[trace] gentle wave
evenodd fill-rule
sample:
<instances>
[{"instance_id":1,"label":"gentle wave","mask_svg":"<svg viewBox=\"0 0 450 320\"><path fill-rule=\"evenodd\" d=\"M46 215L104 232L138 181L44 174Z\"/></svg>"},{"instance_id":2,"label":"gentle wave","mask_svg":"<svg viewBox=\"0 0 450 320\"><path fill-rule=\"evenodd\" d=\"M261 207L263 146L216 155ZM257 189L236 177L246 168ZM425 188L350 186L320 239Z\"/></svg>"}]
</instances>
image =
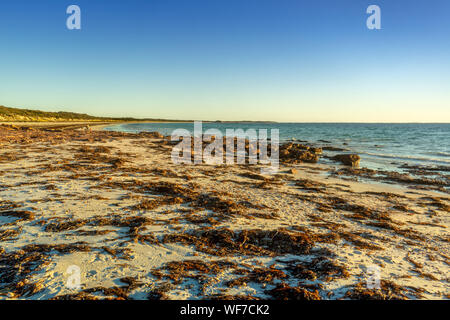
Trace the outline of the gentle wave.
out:
<instances>
[{"instance_id":1,"label":"gentle wave","mask_svg":"<svg viewBox=\"0 0 450 320\"><path fill-rule=\"evenodd\" d=\"M449 157L450 159L450 153L444 152L427 152L426 154L437 156L445 157Z\"/></svg>"},{"instance_id":2,"label":"gentle wave","mask_svg":"<svg viewBox=\"0 0 450 320\"><path fill-rule=\"evenodd\" d=\"M450 164L450 160L442 159L432 158L413 156L403 155L385 154L368 152L360 151L359 154L362 155L366 155L383 158L386 159L401 160L408 161L423 161L435 163Z\"/></svg>"}]
</instances>

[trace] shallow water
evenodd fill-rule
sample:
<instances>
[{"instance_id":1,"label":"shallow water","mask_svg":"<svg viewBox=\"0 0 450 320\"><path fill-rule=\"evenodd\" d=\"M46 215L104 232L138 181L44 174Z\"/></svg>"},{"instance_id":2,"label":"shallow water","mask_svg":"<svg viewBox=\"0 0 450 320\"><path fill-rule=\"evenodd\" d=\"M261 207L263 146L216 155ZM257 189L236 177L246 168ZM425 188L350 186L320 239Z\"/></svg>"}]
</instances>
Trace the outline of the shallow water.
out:
<instances>
[{"instance_id":1,"label":"shallow water","mask_svg":"<svg viewBox=\"0 0 450 320\"><path fill-rule=\"evenodd\" d=\"M450 166L450 124L391 124L335 123L203 123L203 131L212 128L218 129L224 134L227 129L267 129L270 137L270 129L278 129L281 142L293 139L304 141L320 146L330 146L348 149L350 151L358 154L362 157L361 166L373 169L398 170L400 165ZM137 123L110 126L104 129L109 130L128 132L157 131L165 135L170 135L176 128L182 128L193 132L194 125L190 123Z\"/></svg>"}]
</instances>

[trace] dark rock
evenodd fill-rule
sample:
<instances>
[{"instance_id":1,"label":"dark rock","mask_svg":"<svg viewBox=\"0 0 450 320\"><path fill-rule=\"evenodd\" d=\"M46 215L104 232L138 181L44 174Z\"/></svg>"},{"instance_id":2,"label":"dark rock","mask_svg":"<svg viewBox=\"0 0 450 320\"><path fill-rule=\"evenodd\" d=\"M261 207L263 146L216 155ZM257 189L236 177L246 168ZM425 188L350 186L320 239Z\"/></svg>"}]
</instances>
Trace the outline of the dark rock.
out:
<instances>
[{"instance_id":1,"label":"dark rock","mask_svg":"<svg viewBox=\"0 0 450 320\"><path fill-rule=\"evenodd\" d=\"M280 146L280 160L285 163L300 163L304 162L311 163L317 163L322 152L322 148L317 148L306 145L294 143L288 143Z\"/></svg>"},{"instance_id":2,"label":"dark rock","mask_svg":"<svg viewBox=\"0 0 450 320\"><path fill-rule=\"evenodd\" d=\"M147 138L163 139L164 137L165 136L160 133L155 131L151 131L153 132L140 132L139 134L142 136L149 137Z\"/></svg>"},{"instance_id":3,"label":"dark rock","mask_svg":"<svg viewBox=\"0 0 450 320\"><path fill-rule=\"evenodd\" d=\"M331 158L331 159L342 163L349 166L356 167L359 165L360 161L360 156L356 154L340 154Z\"/></svg>"}]
</instances>

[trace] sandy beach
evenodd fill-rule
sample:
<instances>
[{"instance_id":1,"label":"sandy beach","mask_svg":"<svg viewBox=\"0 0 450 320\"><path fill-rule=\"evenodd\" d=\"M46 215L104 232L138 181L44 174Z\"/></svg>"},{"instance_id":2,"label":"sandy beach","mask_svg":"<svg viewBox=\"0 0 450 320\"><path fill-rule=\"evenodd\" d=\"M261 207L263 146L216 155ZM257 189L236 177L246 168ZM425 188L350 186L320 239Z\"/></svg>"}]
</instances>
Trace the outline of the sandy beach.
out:
<instances>
[{"instance_id":1,"label":"sandy beach","mask_svg":"<svg viewBox=\"0 0 450 320\"><path fill-rule=\"evenodd\" d=\"M260 174L261 165L179 165L172 163L170 155L173 145L168 138L154 133L135 134L81 129L53 130L0 126L0 299L349 299L450 299L450 242L450 197L446 186L429 180L391 174L375 174L371 171L344 166L282 161L278 175ZM67 287L70 265L81 269L81 288L75 289ZM379 269L380 288L367 288L368 270Z\"/></svg>"}]
</instances>

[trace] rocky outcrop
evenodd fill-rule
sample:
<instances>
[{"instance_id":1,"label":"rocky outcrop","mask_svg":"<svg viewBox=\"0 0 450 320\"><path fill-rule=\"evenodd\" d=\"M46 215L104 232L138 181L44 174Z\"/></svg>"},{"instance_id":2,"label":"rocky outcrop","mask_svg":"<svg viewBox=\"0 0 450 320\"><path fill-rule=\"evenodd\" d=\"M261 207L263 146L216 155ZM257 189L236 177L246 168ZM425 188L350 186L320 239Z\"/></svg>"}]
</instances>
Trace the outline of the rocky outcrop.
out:
<instances>
[{"instance_id":1,"label":"rocky outcrop","mask_svg":"<svg viewBox=\"0 0 450 320\"><path fill-rule=\"evenodd\" d=\"M360 160L360 156L356 154L340 154L331 158L331 159L342 163L342 164L350 166L355 167L359 166Z\"/></svg>"},{"instance_id":2,"label":"rocky outcrop","mask_svg":"<svg viewBox=\"0 0 450 320\"><path fill-rule=\"evenodd\" d=\"M282 162L287 163L300 163L304 162L309 163L317 163L322 153L322 148L316 148L305 145L293 143L288 143L280 146L280 151L279 155Z\"/></svg>"},{"instance_id":3,"label":"rocky outcrop","mask_svg":"<svg viewBox=\"0 0 450 320\"><path fill-rule=\"evenodd\" d=\"M165 136L160 133L155 131L151 131L153 132L140 132L141 136L144 136L149 138L158 139L163 139L164 137Z\"/></svg>"}]
</instances>

